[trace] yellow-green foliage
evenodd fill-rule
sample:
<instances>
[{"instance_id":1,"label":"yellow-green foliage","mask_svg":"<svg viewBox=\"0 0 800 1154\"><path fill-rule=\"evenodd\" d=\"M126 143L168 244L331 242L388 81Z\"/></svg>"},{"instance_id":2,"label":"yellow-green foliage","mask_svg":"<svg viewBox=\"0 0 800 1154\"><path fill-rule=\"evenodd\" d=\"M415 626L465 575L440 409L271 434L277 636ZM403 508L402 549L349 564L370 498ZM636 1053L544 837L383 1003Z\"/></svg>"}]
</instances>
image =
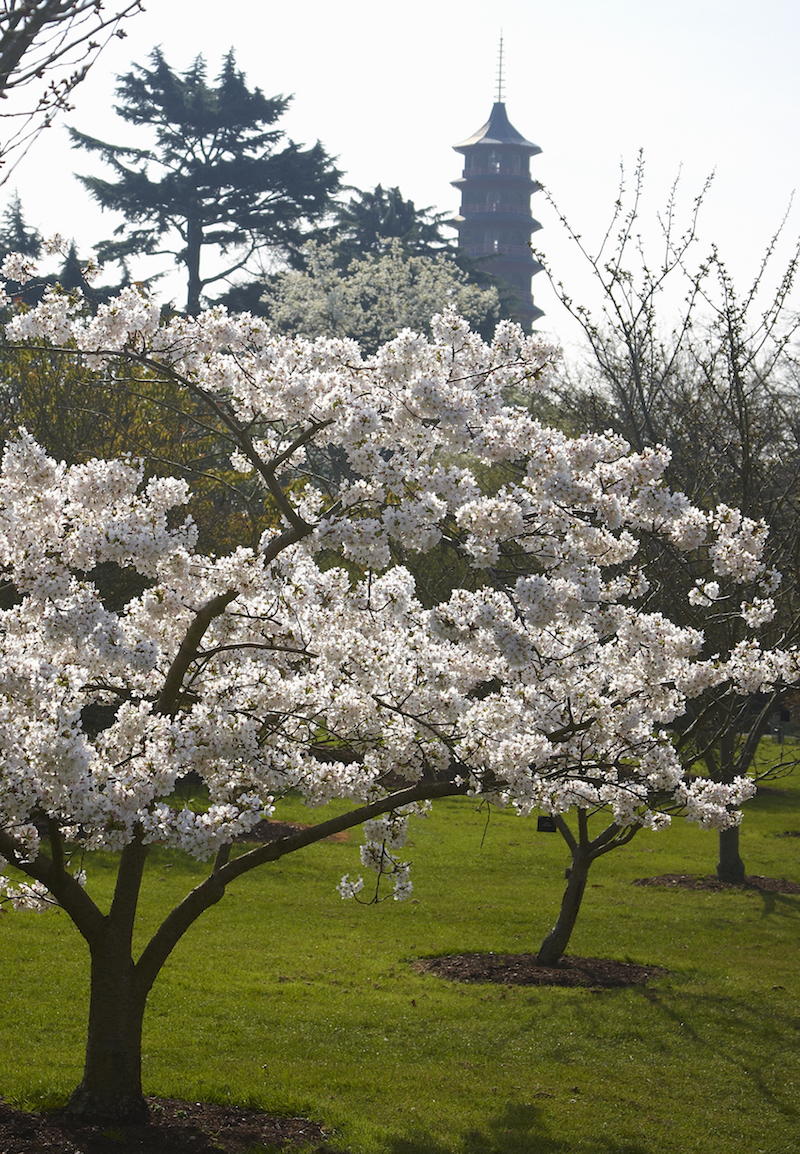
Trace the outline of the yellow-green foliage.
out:
<instances>
[{"instance_id":1,"label":"yellow-green foliage","mask_svg":"<svg viewBox=\"0 0 800 1154\"><path fill-rule=\"evenodd\" d=\"M78 365L69 353L53 352L47 355L21 348L6 347L0 356L0 436L3 440L19 426L25 426L51 455L70 464L96 458L118 457L128 454L145 462L149 473L183 476L192 484L192 496L186 509L198 526L201 549L220 554L239 544L255 547L264 529L275 521L275 510L256 480L234 473L228 460L233 447L218 419L200 404L187 406L186 393L170 380L120 365L114 373L95 374Z\"/></svg>"}]
</instances>

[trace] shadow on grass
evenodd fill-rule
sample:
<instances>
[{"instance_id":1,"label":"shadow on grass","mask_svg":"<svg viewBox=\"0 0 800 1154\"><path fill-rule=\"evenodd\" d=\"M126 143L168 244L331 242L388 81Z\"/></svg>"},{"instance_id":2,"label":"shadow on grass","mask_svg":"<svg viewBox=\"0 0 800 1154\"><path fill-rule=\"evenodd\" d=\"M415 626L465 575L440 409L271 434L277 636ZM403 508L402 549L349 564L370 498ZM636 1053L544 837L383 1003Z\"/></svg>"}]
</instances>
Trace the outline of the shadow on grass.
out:
<instances>
[{"instance_id":1,"label":"shadow on grass","mask_svg":"<svg viewBox=\"0 0 800 1154\"><path fill-rule=\"evenodd\" d=\"M451 1154L454 1150L461 1154L571 1154L575 1149L574 1141L556 1138L542 1120L540 1108L529 1104L508 1104L502 1113L488 1119L482 1128L469 1131L454 1145L444 1145L429 1135L420 1134L412 1138L399 1138L389 1142L387 1149L393 1154ZM586 1154L657 1154L656 1147L610 1138L593 1138L580 1148Z\"/></svg>"},{"instance_id":2,"label":"shadow on grass","mask_svg":"<svg viewBox=\"0 0 800 1154\"><path fill-rule=\"evenodd\" d=\"M800 895L787 895L772 891L759 889L758 892L762 900L762 917L777 914L784 916L796 917L800 915Z\"/></svg>"},{"instance_id":3,"label":"shadow on grass","mask_svg":"<svg viewBox=\"0 0 800 1154\"><path fill-rule=\"evenodd\" d=\"M753 1087L755 1102L768 1103L779 1114L796 1123L800 1115L800 1110L792 1091L792 1083L781 1067L769 1077L765 1074L780 1052L796 1053L796 1040L800 1032L800 1015L768 1007L761 998L758 1005L752 1005L747 1000L724 994L670 996L656 990L647 990L645 995L654 1007L682 1031L696 1047L699 1062L712 1059L721 1067L725 1065L739 1071L741 1078ZM778 984L771 989L778 994L786 989Z\"/></svg>"}]
</instances>

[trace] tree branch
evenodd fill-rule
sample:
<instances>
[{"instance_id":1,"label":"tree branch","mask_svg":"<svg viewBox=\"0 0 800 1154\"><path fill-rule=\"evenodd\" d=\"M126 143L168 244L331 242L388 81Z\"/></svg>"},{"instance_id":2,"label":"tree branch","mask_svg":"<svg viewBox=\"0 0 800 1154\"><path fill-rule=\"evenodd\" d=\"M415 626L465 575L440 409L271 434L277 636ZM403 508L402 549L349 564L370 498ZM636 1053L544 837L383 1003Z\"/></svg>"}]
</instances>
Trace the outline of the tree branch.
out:
<instances>
[{"instance_id":1,"label":"tree branch","mask_svg":"<svg viewBox=\"0 0 800 1154\"><path fill-rule=\"evenodd\" d=\"M238 591L230 590L211 599L196 612L194 620L188 629L178 652L171 665L156 704L155 711L163 715L174 715L177 710L183 679L189 666L198 654L200 644L212 621L223 613L226 608L238 595Z\"/></svg>"},{"instance_id":2,"label":"tree branch","mask_svg":"<svg viewBox=\"0 0 800 1154\"><path fill-rule=\"evenodd\" d=\"M412 786L332 819L260 846L225 864L220 864L220 854L211 874L172 910L145 948L136 965L136 969L145 989L149 989L170 953L185 932L204 911L221 900L228 884L240 876L268 862L276 861L289 854L390 811L420 801L466 794L469 788L468 783L449 780Z\"/></svg>"}]
</instances>

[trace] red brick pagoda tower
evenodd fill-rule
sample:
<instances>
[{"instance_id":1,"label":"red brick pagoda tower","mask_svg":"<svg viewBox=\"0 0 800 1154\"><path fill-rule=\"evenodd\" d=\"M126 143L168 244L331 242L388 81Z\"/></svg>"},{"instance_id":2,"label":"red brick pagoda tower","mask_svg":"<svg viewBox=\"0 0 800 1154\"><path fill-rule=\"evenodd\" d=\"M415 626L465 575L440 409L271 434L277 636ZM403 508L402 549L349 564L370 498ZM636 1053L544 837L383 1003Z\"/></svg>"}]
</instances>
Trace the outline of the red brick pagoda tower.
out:
<instances>
[{"instance_id":1,"label":"red brick pagoda tower","mask_svg":"<svg viewBox=\"0 0 800 1154\"><path fill-rule=\"evenodd\" d=\"M534 259L529 246L530 235L542 226L531 215L530 196L541 187L530 177L530 157L541 152L540 147L524 138L509 122L502 96L502 43L501 39L497 98L488 121L477 132L453 148L464 155L464 168L461 178L451 182L462 194L460 213L453 221L459 232L458 248L478 262L481 268L506 282L511 288L517 303L515 307L516 318L528 330L544 312L534 305L531 293L531 277L543 267Z\"/></svg>"}]
</instances>

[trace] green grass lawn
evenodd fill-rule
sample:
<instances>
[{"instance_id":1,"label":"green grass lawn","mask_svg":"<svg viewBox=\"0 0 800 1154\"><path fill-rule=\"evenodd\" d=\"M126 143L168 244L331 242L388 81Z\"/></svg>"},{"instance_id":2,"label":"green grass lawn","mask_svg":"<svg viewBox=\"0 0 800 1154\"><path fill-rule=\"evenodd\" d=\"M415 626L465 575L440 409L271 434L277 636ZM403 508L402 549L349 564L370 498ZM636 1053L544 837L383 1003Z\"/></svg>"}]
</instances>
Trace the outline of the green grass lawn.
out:
<instances>
[{"instance_id":1,"label":"green grass lawn","mask_svg":"<svg viewBox=\"0 0 800 1154\"><path fill-rule=\"evenodd\" d=\"M766 1154L800 1151L800 1011L799 1000L800 895L763 895L753 890L701 892L632 886L633 878L664 873L714 873L716 837L679 822L667 833L645 834L596 863L569 953L664 965L670 972L645 988L603 991L454 984L410 969L418 957L468 951L522 952L536 949L556 916L568 854L559 835L537 834L535 821L493 810L489 820L466 798L436 804L432 817L412 823L408 856L413 862L413 900L366 906L341 901L334 887L342 874L359 872L357 831L344 843L326 842L241 879L183 940L156 983L146 1020L144 1074L146 1094L249 1104L274 1113L303 1113L331 1127L331 1145L358 1154ZM60 1104L81 1077L88 953L63 912L0 915L0 1097L25 1109ZM780 835L800 832L800 778L793 776L747 807L741 845L748 873L800 879L800 838ZM156 849L145 885L145 933L201 872L177 854ZM99 854L88 872L93 894L111 885L111 863ZM290 803L277 817L317 821L328 815Z\"/></svg>"}]
</instances>

